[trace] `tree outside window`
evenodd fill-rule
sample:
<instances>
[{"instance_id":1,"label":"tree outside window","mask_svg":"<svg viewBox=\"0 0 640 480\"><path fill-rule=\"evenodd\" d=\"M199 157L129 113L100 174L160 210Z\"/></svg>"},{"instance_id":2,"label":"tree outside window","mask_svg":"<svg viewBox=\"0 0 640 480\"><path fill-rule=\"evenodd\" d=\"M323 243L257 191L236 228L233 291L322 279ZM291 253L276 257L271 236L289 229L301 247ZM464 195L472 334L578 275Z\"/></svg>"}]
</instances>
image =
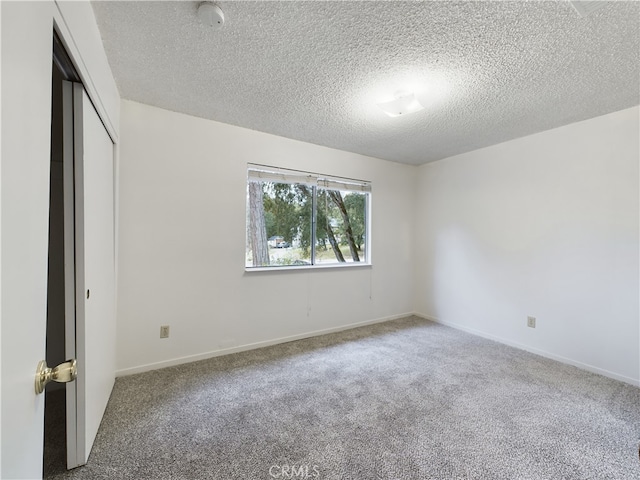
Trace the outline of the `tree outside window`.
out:
<instances>
[{"instance_id":1,"label":"tree outside window","mask_svg":"<svg viewBox=\"0 0 640 480\"><path fill-rule=\"evenodd\" d=\"M369 216L370 184L366 182L265 167L249 166L247 193L247 230L246 267L300 266L368 263L367 241Z\"/></svg>"}]
</instances>

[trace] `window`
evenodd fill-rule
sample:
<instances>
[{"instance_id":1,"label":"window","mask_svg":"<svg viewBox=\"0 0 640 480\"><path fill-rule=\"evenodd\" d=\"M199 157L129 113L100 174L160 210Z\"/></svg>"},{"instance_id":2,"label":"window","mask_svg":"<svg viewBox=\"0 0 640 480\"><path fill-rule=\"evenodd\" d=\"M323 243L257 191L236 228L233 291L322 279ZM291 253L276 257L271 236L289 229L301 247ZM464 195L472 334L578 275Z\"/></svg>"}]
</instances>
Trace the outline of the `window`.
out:
<instances>
[{"instance_id":1,"label":"window","mask_svg":"<svg viewBox=\"0 0 640 480\"><path fill-rule=\"evenodd\" d=\"M371 187L369 182L334 177L249 164L247 188L247 211L246 268L257 268L293 266L312 266L369 264L369 212Z\"/></svg>"}]
</instances>

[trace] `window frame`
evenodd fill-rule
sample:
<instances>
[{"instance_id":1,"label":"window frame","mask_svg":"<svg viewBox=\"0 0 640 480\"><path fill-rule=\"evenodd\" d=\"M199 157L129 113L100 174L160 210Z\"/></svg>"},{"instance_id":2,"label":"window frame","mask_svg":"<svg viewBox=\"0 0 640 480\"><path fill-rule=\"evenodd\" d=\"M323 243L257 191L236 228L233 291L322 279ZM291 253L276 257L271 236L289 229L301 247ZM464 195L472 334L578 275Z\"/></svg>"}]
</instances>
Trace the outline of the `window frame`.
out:
<instances>
[{"instance_id":1,"label":"window frame","mask_svg":"<svg viewBox=\"0 0 640 480\"><path fill-rule=\"evenodd\" d=\"M249 201L249 195L247 194L245 209L246 222L245 231L245 272L263 272L347 268L372 267L371 236L372 182L358 179L322 174L267 165L247 163L247 171L246 186L248 190L251 181L297 184L302 184L311 188L311 213L310 264L306 265L281 265L253 266L247 265L246 256L248 249L250 248L248 234L250 226ZM318 189L335 190L342 192L365 192L364 221L365 230L364 253L365 259L357 262L316 263Z\"/></svg>"}]
</instances>

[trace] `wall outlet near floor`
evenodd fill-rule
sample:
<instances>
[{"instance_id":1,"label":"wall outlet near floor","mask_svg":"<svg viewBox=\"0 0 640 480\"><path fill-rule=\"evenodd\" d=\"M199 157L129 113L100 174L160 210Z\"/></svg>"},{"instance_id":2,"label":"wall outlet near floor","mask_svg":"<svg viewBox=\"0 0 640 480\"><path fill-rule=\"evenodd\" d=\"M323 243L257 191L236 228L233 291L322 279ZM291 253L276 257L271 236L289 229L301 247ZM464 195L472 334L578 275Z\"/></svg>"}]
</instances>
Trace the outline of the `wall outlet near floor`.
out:
<instances>
[{"instance_id":1,"label":"wall outlet near floor","mask_svg":"<svg viewBox=\"0 0 640 480\"><path fill-rule=\"evenodd\" d=\"M527 326L531 328L536 328L536 317L530 316L528 316L527 319Z\"/></svg>"},{"instance_id":2,"label":"wall outlet near floor","mask_svg":"<svg viewBox=\"0 0 640 480\"><path fill-rule=\"evenodd\" d=\"M167 338L169 337L170 327L167 325L160 327L160 338Z\"/></svg>"}]
</instances>

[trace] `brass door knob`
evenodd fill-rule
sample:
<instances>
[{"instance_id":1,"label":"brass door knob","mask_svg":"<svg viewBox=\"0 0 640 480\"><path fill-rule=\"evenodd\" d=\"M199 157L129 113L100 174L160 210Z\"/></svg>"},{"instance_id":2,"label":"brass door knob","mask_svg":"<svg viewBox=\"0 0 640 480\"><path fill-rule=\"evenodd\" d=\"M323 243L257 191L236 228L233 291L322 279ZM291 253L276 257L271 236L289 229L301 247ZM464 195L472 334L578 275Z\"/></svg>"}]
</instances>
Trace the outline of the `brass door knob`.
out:
<instances>
[{"instance_id":1,"label":"brass door knob","mask_svg":"<svg viewBox=\"0 0 640 480\"><path fill-rule=\"evenodd\" d=\"M49 368L44 360L39 362L36 373L35 380L35 391L37 395L43 392L47 383L54 381L60 383L66 383L75 380L77 376L77 362L75 359L71 359L53 368Z\"/></svg>"}]
</instances>

